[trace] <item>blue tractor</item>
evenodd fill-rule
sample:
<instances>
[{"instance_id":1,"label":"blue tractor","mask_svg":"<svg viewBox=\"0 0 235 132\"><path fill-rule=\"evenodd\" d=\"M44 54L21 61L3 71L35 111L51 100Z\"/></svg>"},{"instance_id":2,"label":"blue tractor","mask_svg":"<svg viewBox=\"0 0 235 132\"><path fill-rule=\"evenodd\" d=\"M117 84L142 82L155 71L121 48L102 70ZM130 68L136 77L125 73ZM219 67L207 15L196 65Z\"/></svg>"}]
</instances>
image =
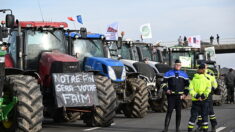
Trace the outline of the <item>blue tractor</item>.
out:
<instances>
[{"instance_id":1,"label":"blue tractor","mask_svg":"<svg viewBox=\"0 0 235 132\"><path fill-rule=\"evenodd\" d=\"M103 76L109 77L112 81L112 86L114 87L117 98L116 102L118 107L116 111L122 113L127 117L141 118L145 116L147 112L148 103L148 99L147 86L144 80L138 78L138 73L131 73L127 74L124 64L120 61L108 58L105 58L107 52L106 52L104 47L105 39L104 35L100 34L87 34L86 29L82 28L78 31L69 31L66 33L68 44L69 54L77 57L77 58L81 63L80 67L85 71L94 71Z\"/></svg>"}]
</instances>

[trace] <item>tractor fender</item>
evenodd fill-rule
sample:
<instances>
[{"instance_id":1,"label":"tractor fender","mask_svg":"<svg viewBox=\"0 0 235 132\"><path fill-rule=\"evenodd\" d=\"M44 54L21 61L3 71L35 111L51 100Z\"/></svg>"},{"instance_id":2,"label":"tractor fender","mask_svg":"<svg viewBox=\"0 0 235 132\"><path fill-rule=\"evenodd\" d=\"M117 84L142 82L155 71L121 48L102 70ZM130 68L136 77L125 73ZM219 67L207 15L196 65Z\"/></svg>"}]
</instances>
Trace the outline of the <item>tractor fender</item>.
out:
<instances>
[{"instance_id":1,"label":"tractor fender","mask_svg":"<svg viewBox=\"0 0 235 132\"><path fill-rule=\"evenodd\" d=\"M31 76L35 78L39 81L40 84L41 80L41 79L39 75L36 71L24 71L18 68L6 68L5 70L5 74L8 75L27 75Z\"/></svg>"}]
</instances>

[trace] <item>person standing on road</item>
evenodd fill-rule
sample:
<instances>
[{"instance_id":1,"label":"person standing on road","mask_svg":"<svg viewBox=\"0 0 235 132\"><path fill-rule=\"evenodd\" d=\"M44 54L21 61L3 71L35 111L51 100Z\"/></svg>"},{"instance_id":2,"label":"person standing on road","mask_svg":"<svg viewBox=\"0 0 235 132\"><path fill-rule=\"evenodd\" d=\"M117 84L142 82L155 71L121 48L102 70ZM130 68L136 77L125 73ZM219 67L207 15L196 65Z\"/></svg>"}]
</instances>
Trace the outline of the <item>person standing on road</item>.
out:
<instances>
[{"instance_id":1,"label":"person standing on road","mask_svg":"<svg viewBox=\"0 0 235 132\"><path fill-rule=\"evenodd\" d=\"M230 68L229 71L225 77L225 81L227 88L228 93L227 98L227 103L233 103L234 105L234 90L235 78L234 73L232 68Z\"/></svg>"},{"instance_id":2,"label":"person standing on road","mask_svg":"<svg viewBox=\"0 0 235 132\"><path fill-rule=\"evenodd\" d=\"M220 36L217 34L216 40L217 38L217 43L219 46L219 42Z\"/></svg>"},{"instance_id":3,"label":"person standing on road","mask_svg":"<svg viewBox=\"0 0 235 132\"><path fill-rule=\"evenodd\" d=\"M214 44L213 43L214 38L211 34L210 39L210 44Z\"/></svg>"},{"instance_id":4,"label":"person standing on road","mask_svg":"<svg viewBox=\"0 0 235 132\"><path fill-rule=\"evenodd\" d=\"M209 106L208 110L210 111L208 111L209 117L211 124L212 128L212 132L215 132L216 130L216 128L217 122L215 114L213 107L213 101L212 97L214 93L215 90L216 92L218 85L218 84L215 77L214 72L207 68L207 64L203 64L205 65L205 75L207 78L211 83L212 90L211 91L208 97L208 102ZM199 114L198 119L198 123L197 123L199 131L201 129L202 123L202 119L201 114Z\"/></svg>"},{"instance_id":5,"label":"person standing on road","mask_svg":"<svg viewBox=\"0 0 235 132\"><path fill-rule=\"evenodd\" d=\"M174 108L176 111L176 132L179 132L180 125L181 119L181 115L182 99L184 99L188 94L188 89L185 88L188 87L189 83L189 79L187 74L183 71L179 70L181 69L181 64L180 60L176 60L175 62L174 69L173 69L169 71L164 74L164 91L165 91L167 96L168 106L166 115L165 120L165 124L163 132L167 132L170 123L171 117Z\"/></svg>"},{"instance_id":6,"label":"person standing on road","mask_svg":"<svg viewBox=\"0 0 235 132\"><path fill-rule=\"evenodd\" d=\"M211 91L211 83L207 78L205 75L205 65L202 64L199 66L198 73L195 74L189 86L189 92L192 98L192 103L191 114L188 125L188 132L192 132L194 128L196 119L197 119L199 113L201 114L202 120L202 128L203 132L207 132L208 130L208 97Z\"/></svg>"}]
</instances>

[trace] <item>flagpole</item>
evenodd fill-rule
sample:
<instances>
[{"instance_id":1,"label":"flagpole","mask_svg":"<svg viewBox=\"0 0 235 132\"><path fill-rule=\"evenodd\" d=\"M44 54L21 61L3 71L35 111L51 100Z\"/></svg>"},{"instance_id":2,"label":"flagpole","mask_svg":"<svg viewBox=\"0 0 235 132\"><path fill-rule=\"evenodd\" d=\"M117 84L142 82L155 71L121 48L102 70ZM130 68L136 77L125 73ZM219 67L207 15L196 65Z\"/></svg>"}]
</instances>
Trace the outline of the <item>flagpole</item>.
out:
<instances>
[{"instance_id":1,"label":"flagpole","mask_svg":"<svg viewBox=\"0 0 235 132\"><path fill-rule=\"evenodd\" d=\"M73 22L75 30L77 30L74 20Z\"/></svg>"}]
</instances>

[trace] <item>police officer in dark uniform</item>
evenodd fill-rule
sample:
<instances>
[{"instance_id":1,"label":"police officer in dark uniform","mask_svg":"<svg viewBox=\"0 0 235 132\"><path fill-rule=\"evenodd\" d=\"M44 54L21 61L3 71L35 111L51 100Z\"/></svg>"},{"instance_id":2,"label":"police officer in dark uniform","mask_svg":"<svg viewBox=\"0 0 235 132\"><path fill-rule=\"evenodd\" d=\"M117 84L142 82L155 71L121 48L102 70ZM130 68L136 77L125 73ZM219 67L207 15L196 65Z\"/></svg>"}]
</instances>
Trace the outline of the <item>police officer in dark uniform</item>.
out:
<instances>
[{"instance_id":1,"label":"police officer in dark uniform","mask_svg":"<svg viewBox=\"0 0 235 132\"><path fill-rule=\"evenodd\" d=\"M189 91L185 88L189 86L189 80L188 76L185 72L180 70L181 68L181 64L180 60L176 60L175 62L174 69L173 69L169 71L164 74L164 91L165 91L167 96L168 106L167 112L165 120L165 124L163 132L167 132L170 123L171 117L174 108L176 111L176 132L179 132L180 125L181 119L181 115L182 99L183 99L187 96Z\"/></svg>"}]
</instances>

